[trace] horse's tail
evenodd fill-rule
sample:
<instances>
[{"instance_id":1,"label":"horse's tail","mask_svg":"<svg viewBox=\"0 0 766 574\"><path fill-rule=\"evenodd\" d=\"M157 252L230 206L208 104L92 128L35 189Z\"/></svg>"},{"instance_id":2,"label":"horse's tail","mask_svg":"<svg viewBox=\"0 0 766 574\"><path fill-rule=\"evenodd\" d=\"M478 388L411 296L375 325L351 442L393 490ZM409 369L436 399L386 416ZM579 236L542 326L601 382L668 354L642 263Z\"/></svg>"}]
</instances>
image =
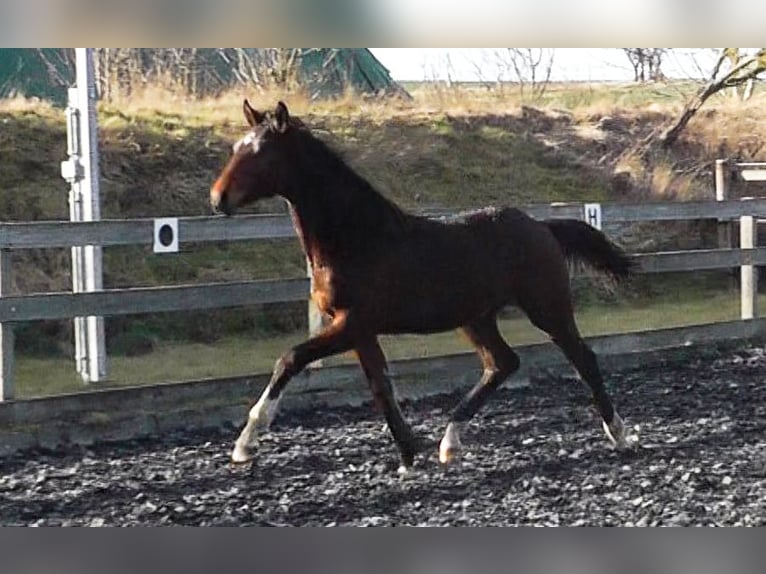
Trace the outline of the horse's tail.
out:
<instances>
[{"instance_id":1,"label":"horse's tail","mask_svg":"<svg viewBox=\"0 0 766 574\"><path fill-rule=\"evenodd\" d=\"M570 260L580 261L588 264L597 270L606 274L618 281L627 278L635 269L635 264L627 254L618 246L610 241L601 231L582 221L573 219L546 220L548 226L560 245L565 256Z\"/></svg>"}]
</instances>

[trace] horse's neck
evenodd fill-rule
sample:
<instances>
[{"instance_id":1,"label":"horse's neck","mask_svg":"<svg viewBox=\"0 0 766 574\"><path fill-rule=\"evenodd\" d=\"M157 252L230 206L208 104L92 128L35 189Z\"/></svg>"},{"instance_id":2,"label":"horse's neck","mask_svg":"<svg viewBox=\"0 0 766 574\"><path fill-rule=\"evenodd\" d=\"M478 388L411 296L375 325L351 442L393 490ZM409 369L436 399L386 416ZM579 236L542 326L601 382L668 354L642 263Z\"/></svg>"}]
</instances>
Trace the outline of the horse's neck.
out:
<instances>
[{"instance_id":1,"label":"horse's neck","mask_svg":"<svg viewBox=\"0 0 766 574\"><path fill-rule=\"evenodd\" d=\"M333 216L331 212L332 206L323 205L318 197L304 196L300 198L288 200L292 221L302 248L313 268L318 264L329 263L333 253L338 251L339 244L343 243L342 233L333 233L332 226L328 219Z\"/></svg>"},{"instance_id":2,"label":"horse's neck","mask_svg":"<svg viewBox=\"0 0 766 574\"><path fill-rule=\"evenodd\" d=\"M389 235L400 227L402 214L395 205L391 204L370 187L359 189L349 188L348 183L340 180L332 191L327 182L314 189L304 189L287 200L294 226L304 252L312 265L337 263L339 259L356 255L366 251L365 247L375 246L378 241L386 241L384 235ZM360 178L360 186L370 185Z\"/></svg>"},{"instance_id":3,"label":"horse's neck","mask_svg":"<svg viewBox=\"0 0 766 574\"><path fill-rule=\"evenodd\" d=\"M311 264L314 265L316 255L316 238L313 237L311 230L306 228L306 213L302 219L300 212L292 201L288 200L287 202L293 224L295 230L303 251Z\"/></svg>"}]
</instances>

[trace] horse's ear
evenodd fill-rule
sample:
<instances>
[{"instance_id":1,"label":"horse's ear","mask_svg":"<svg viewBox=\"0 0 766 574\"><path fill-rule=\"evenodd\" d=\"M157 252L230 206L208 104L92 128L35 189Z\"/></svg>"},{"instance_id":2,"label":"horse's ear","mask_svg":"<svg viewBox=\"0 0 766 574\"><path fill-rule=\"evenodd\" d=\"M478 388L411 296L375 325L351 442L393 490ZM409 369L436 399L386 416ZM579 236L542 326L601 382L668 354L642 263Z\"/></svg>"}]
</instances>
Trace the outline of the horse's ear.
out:
<instances>
[{"instance_id":1,"label":"horse's ear","mask_svg":"<svg viewBox=\"0 0 766 574\"><path fill-rule=\"evenodd\" d=\"M246 98L243 102L243 111L246 119L249 125L253 127L263 122L265 115L259 112L252 107Z\"/></svg>"},{"instance_id":2,"label":"horse's ear","mask_svg":"<svg viewBox=\"0 0 766 574\"><path fill-rule=\"evenodd\" d=\"M289 112L285 102L279 101L276 107L274 115L275 121L275 126L278 131L284 133L289 125Z\"/></svg>"}]
</instances>

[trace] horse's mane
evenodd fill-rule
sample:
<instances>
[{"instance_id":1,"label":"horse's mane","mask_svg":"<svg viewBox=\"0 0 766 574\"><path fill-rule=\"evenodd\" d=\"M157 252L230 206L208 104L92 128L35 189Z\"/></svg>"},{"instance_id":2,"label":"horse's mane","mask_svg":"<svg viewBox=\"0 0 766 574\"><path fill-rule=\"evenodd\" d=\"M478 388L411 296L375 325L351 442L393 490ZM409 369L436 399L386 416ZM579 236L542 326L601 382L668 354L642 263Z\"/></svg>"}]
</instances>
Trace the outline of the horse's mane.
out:
<instances>
[{"instance_id":1,"label":"horse's mane","mask_svg":"<svg viewBox=\"0 0 766 574\"><path fill-rule=\"evenodd\" d=\"M303 222L315 226L315 231L325 239L335 238L339 240L368 243L374 238L394 239L402 234L408 218L406 212L375 189L373 185L351 167L339 152L305 128L297 128L297 143L295 151L300 157L294 159L301 165L295 169L295 184L301 188L299 192L305 196L313 196L305 204L321 212L308 214L314 222Z\"/></svg>"}]
</instances>

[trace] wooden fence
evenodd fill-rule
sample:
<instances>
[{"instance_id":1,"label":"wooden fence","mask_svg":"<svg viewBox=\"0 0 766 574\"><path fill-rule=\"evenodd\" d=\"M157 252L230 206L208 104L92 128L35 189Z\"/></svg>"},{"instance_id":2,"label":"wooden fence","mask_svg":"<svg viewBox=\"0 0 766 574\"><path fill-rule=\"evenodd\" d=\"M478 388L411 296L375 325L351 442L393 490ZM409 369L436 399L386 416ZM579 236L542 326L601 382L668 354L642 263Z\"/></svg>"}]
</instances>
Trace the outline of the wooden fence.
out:
<instances>
[{"instance_id":1,"label":"wooden fence","mask_svg":"<svg viewBox=\"0 0 766 574\"><path fill-rule=\"evenodd\" d=\"M196 310L301 300L308 299L309 283L307 278L145 288L111 289L86 293L55 293L20 295L10 295L11 275L10 253L14 250L38 248L67 248L84 245L152 245L154 238L154 219L134 219L74 223L58 222L0 223L0 350L0 400L12 399L14 395L13 374L14 354L13 323L49 319L68 319L81 316L108 316L155 312ZM741 267L742 277L742 319L752 319L758 316L755 265L766 265L766 248L757 248L756 220L766 217L766 198L735 201L723 199L719 201L701 201L673 203L607 204L598 206L601 221L606 223L674 221L712 219L722 222L740 221L740 247L638 254L634 255L641 272L652 273ZM180 244L207 242L283 238L295 237L290 218L282 215L255 215L230 218L206 217L179 218L178 234ZM536 218L584 218L591 204L528 205L524 210Z\"/></svg>"}]
</instances>

